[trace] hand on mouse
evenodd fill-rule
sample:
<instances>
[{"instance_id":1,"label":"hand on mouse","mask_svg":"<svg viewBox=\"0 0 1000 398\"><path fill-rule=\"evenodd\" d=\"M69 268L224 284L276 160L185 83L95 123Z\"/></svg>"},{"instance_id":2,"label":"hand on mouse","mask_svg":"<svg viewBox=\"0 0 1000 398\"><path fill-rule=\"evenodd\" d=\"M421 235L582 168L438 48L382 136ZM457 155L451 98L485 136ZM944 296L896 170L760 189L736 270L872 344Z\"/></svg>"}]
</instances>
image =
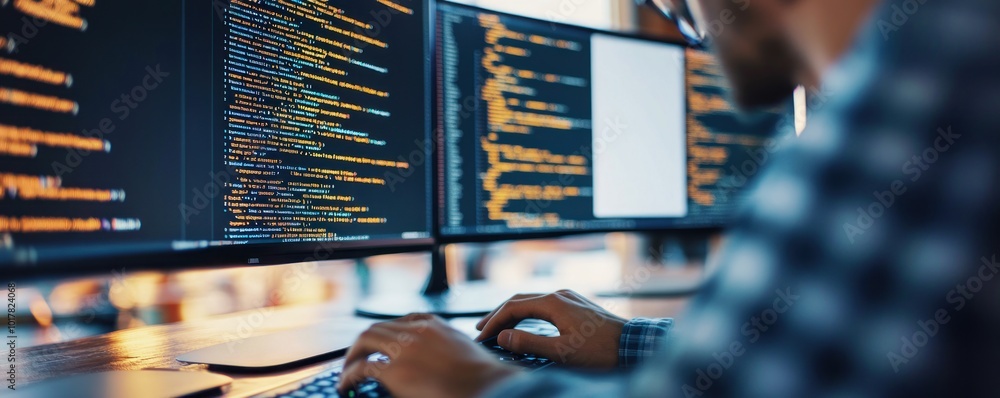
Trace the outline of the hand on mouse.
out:
<instances>
[{"instance_id":1,"label":"hand on mouse","mask_svg":"<svg viewBox=\"0 0 1000 398\"><path fill-rule=\"evenodd\" d=\"M573 291L563 290L550 294L538 294L516 295L481 320L477 326L481 333L476 341L499 335L497 341L503 348L517 353L538 355L569 366L597 369L612 369L618 365L620 339L626 320L612 314ZM539 319L553 323L560 332L559 337L544 337L513 329L518 323L526 319Z\"/></svg>"},{"instance_id":2,"label":"hand on mouse","mask_svg":"<svg viewBox=\"0 0 1000 398\"><path fill-rule=\"evenodd\" d=\"M466 335L452 328L438 317L425 314L415 314L393 321L376 324L362 334L348 352L338 389L343 392L367 378L378 379L385 388L398 397L440 397L444 398L475 397L486 391L490 386L516 374L521 371L502 363ZM388 357L387 361L372 362L368 359L375 352Z\"/></svg>"}]
</instances>

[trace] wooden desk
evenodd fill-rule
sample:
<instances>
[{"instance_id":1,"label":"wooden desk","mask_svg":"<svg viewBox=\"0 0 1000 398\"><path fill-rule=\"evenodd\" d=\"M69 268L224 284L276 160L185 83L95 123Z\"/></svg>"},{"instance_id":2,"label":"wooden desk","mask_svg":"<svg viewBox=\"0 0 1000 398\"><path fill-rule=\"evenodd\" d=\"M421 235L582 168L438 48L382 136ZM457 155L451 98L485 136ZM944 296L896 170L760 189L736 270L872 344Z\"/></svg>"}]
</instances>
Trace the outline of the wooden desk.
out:
<instances>
[{"instance_id":1,"label":"wooden desk","mask_svg":"<svg viewBox=\"0 0 1000 398\"><path fill-rule=\"evenodd\" d=\"M205 366L180 364L174 358L183 353L213 345L230 342L237 339L330 322L353 322L358 320L352 314L352 308L361 295L356 288L329 302L319 305L256 309L207 319L123 330L68 342L21 349L21 357L26 359L19 368L18 384L26 384L50 378L75 374L110 370L173 369L188 371L205 371ZM327 368L339 366L342 358L282 373L244 375L224 373L235 380L228 397L246 397L318 373ZM611 309L622 317L648 316L652 317L677 316L686 305L687 299L616 299L598 298L594 301ZM551 286L547 289L538 284L531 284L532 291L553 290L572 286ZM469 329L474 323L469 320L455 320L460 329ZM260 350L276 350L282 347L260 347ZM357 281L342 281L346 286ZM397 274L396 278L408 278Z\"/></svg>"}]
</instances>

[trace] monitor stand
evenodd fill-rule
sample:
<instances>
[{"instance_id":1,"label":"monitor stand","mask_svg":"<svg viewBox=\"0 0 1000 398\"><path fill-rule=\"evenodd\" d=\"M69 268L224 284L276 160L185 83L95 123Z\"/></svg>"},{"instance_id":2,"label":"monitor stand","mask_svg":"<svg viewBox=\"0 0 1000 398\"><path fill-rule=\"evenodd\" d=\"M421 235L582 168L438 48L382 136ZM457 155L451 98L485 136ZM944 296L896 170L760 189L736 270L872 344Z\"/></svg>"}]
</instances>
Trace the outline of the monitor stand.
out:
<instances>
[{"instance_id":1,"label":"monitor stand","mask_svg":"<svg viewBox=\"0 0 1000 398\"><path fill-rule=\"evenodd\" d=\"M457 286L450 286L448 280L445 251L443 245L435 245L432 250L430 275L422 292L411 294L394 294L378 295L362 300L356 308L357 316L379 319L393 319L414 313L430 313L446 318L477 317L487 315L510 296L489 287L487 283L477 284L465 284Z\"/></svg>"},{"instance_id":2,"label":"monitor stand","mask_svg":"<svg viewBox=\"0 0 1000 398\"><path fill-rule=\"evenodd\" d=\"M356 310L356 315L376 319L394 319L413 313L430 313L446 318L479 317L489 313L511 296L510 292L491 289L487 283L467 283L456 286L449 286L444 246L436 245L432 250L430 275L422 294L401 294L377 295L361 301ZM600 297L621 297L654 298L688 296L699 292L708 271L706 266L709 252L718 231L712 230L684 230L647 234L639 260L645 264L657 264L657 268L666 268L673 264L697 267L699 272L686 272L678 276L654 277L636 286L618 290L597 292Z\"/></svg>"},{"instance_id":3,"label":"monitor stand","mask_svg":"<svg viewBox=\"0 0 1000 398\"><path fill-rule=\"evenodd\" d=\"M688 296L697 293L701 288L708 272L707 267L708 257L714 236L713 232L692 230L647 234L638 262L642 264L653 264L658 269L650 270L654 275L641 283L633 284L621 289L598 292L598 297L666 298ZM696 272L666 272L672 263L690 268L697 268Z\"/></svg>"}]
</instances>

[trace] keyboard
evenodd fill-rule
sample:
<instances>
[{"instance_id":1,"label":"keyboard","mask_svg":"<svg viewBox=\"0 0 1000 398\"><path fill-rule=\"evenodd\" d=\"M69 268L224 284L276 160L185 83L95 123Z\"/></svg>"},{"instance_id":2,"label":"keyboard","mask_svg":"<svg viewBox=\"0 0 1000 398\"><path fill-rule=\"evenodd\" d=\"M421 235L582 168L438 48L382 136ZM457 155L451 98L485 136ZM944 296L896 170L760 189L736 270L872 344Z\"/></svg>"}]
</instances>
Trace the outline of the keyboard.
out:
<instances>
[{"instance_id":1,"label":"keyboard","mask_svg":"<svg viewBox=\"0 0 1000 398\"><path fill-rule=\"evenodd\" d=\"M376 380L367 380L359 384L352 390L342 395L337 392L336 387L341 375L340 371L328 371L291 386L286 386L275 391L258 396L260 397L283 398L371 398L392 397Z\"/></svg>"},{"instance_id":2,"label":"keyboard","mask_svg":"<svg viewBox=\"0 0 1000 398\"><path fill-rule=\"evenodd\" d=\"M338 394L336 387L341 375L340 370L331 370L301 381L257 396L263 398L380 398L391 397L388 391L376 380L370 379L359 384L352 390L342 395ZM551 366L555 363L549 359L530 355L519 354L503 349L494 337L480 343L501 361L533 372ZM556 328L547 322L531 320L526 320L517 326L517 329L548 337L558 336L559 332Z\"/></svg>"}]
</instances>

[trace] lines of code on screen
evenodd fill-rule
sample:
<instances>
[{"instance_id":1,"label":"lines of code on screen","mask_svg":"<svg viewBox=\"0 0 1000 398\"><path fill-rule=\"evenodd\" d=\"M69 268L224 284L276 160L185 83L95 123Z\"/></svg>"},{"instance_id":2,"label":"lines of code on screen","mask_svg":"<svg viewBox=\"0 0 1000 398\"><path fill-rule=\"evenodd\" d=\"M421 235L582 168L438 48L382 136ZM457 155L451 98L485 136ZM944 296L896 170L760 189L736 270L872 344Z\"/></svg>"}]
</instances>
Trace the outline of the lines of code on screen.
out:
<instances>
[{"instance_id":1,"label":"lines of code on screen","mask_svg":"<svg viewBox=\"0 0 1000 398\"><path fill-rule=\"evenodd\" d=\"M330 241L359 242L369 246L430 237L429 132L428 11L421 0L328 0L322 1L248 0L121 2L82 0L15 0L0 2L0 263L46 263L92 257L152 254L224 245ZM268 246L271 253L294 246Z\"/></svg>"},{"instance_id":2,"label":"lines of code on screen","mask_svg":"<svg viewBox=\"0 0 1000 398\"><path fill-rule=\"evenodd\" d=\"M596 76L594 67L604 54L594 44L601 33L462 6L440 5L435 35L439 44L437 52L439 166L439 221L442 234L450 236L579 230L612 230L720 227L729 223L745 198L744 191L771 154L767 144L790 113L790 105L765 112L738 112L728 98L729 86L711 55L695 51L685 51L685 63L667 66L661 73L675 73L687 82L684 90L658 97L665 107L687 102L686 132L672 131L674 124L662 125L662 134L682 134L686 159L681 158L688 183L677 185L688 204L685 216L599 217L595 210L595 196L645 193L605 192L594 188L595 153L603 153L597 144L624 145L627 140L607 140L607 131L638 137L644 132L595 118L595 104L628 104L642 95L611 98L595 96L596 83L616 84L602 79L657 79L657 73L639 76ZM653 150L616 156L670 156L677 151ZM650 169L630 174L628 178L641 179L664 170ZM672 44L619 36L623 40L668 47ZM654 119L638 116L633 122L637 127ZM604 156L605 163L625 162ZM791 135L791 129L782 128L781 135ZM632 54L638 63L644 54Z\"/></svg>"},{"instance_id":3,"label":"lines of code on screen","mask_svg":"<svg viewBox=\"0 0 1000 398\"><path fill-rule=\"evenodd\" d=\"M556 34L543 27L513 23L509 18L462 8L448 8L439 17L437 33L441 40L437 63L442 89L439 107L443 140L441 144L443 201L442 228L460 233L471 227L477 233L501 232L510 230L575 229L593 218L593 179L590 163L591 129L590 43L588 34Z\"/></svg>"},{"instance_id":4,"label":"lines of code on screen","mask_svg":"<svg viewBox=\"0 0 1000 398\"><path fill-rule=\"evenodd\" d=\"M688 49L686 70L688 107L687 124L689 216L678 222L699 225L723 225L730 221L734 214L745 200L748 186L775 153L783 141L794 136L794 128L791 104L781 105L771 110L739 113L729 98L730 86L714 56L707 53Z\"/></svg>"},{"instance_id":5,"label":"lines of code on screen","mask_svg":"<svg viewBox=\"0 0 1000 398\"><path fill-rule=\"evenodd\" d=\"M422 103L424 84L422 47L419 11L406 4L387 0L339 2L232 1L226 13L223 68L224 165L236 175L226 186L223 205L224 239L237 241L259 239L290 241L365 239L390 224L415 226L402 232L418 232L427 215L393 204L393 194L420 203L428 201L421 184L395 177L405 175L419 181L427 177L413 170L407 152L422 149L419 133L425 127Z\"/></svg>"},{"instance_id":6,"label":"lines of code on screen","mask_svg":"<svg viewBox=\"0 0 1000 398\"><path fill-rule=\"evenodd\" d=\"M0 264L19 247L75 247L94 251L98 242L133 243L178 236L180 229L176 209L181 197L176 170L166 170L165 164L176 164L179 151L180 24L181 6L173 2L132 4L78 0L29 1L15 0L0 4L0 157ZM30 260L43 252L19 251L20 258ZM152 175L165 176L164 180L152 179Z\"/></svg>"}]
</instances>

